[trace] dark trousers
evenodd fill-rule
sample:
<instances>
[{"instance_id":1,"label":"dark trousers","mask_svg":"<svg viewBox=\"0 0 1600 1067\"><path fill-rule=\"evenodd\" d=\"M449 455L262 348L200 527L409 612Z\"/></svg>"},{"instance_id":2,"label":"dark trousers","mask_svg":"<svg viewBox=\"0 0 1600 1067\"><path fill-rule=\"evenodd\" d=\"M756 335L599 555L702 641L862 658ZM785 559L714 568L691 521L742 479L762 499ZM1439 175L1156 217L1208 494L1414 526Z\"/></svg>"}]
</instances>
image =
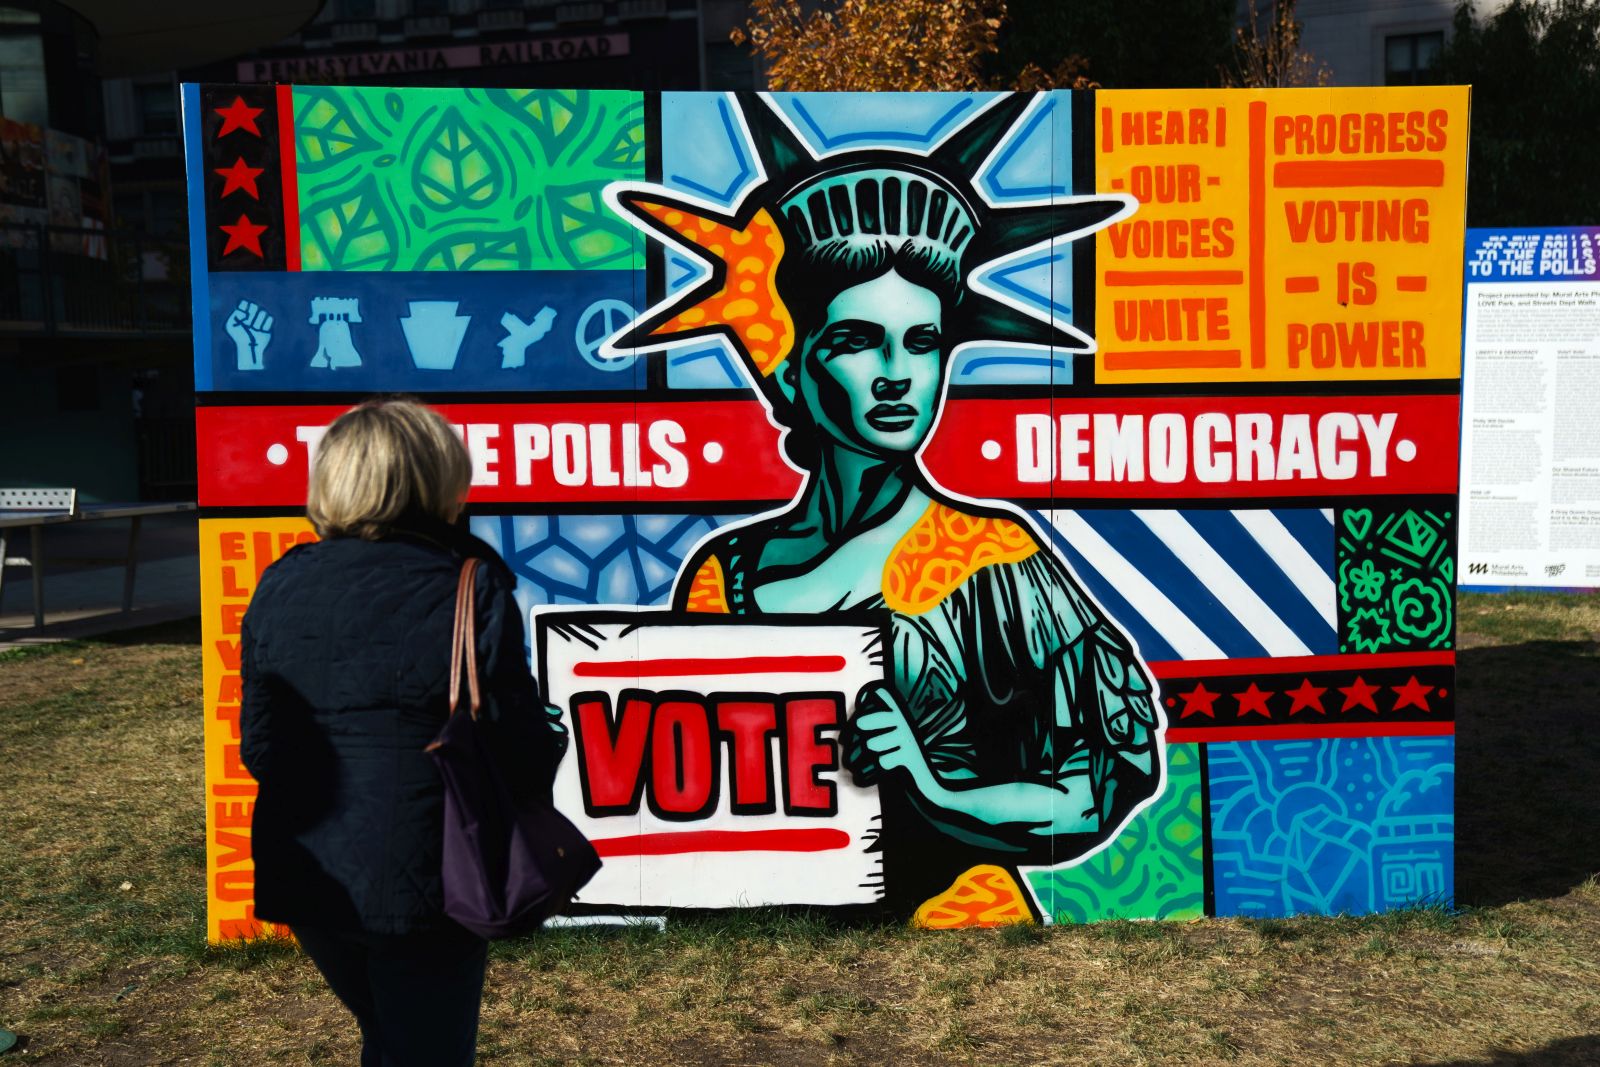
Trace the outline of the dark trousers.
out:
<instances>
[{"instance_id":1,"label":"dark trousers","mask_svg":"<svg viewBox=\"0 0 1600 1067\"><path fill-rule=\"evenodd\" d=\"M474 1061L488 942L463 930L405 935L378 935L295 925L292 932L340 1000L357 1018L363 1037L360 1067L469 1067Z\"/></svg>"}]
</instances>

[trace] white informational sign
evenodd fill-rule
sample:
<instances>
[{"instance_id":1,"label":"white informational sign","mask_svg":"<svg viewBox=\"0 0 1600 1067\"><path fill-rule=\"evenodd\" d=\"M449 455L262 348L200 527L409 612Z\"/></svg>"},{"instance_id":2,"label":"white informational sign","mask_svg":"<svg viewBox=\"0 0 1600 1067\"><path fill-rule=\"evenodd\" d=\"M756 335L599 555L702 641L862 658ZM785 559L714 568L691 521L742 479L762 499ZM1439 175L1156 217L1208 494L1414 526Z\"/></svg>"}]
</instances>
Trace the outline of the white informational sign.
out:
<instances>
[{"instance_id":1,"label":"white informational sign","mask_svg":"<svg viewBox=\"0 0 1600 1067\"><path fill-rule=\"evenodd\" d=\"M1461 462L1462 480L1457 581L1465 588L1517 586L1575 588L1600 587L1600 262L1600 228L1583 227L1512 231L1469 230L1466 265Z\"/></svg>"},{"instance_id":2,"label":"white informational sign","mask_svg":"<svg viewBox=\"0 0 1600 1067\"><path fill-rule=\"evenodd\" d=\"M546 611L535 614L540 671L549 702L561 709L571 742L556 779L555 804L592 840L605 865L577 899L580 904L707 908L789 904L844 905L876 902L882 895L881 853L875 847L882 819L876 788L857 788L841 765L840 733L863 686L885 677L883 632L878 625L805 618L728 623L717 617L622 611Z\"/></svg>"}]
</instances>

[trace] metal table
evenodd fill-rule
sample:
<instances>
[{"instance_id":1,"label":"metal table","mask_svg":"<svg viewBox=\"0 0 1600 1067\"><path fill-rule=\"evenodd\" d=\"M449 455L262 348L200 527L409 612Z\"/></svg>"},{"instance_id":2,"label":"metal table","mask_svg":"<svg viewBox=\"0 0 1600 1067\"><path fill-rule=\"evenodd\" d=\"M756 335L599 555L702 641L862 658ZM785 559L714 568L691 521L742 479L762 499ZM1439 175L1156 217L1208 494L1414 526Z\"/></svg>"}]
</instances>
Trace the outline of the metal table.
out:
<instances>
[{"instance_id":1,"label":"metal table","mask_svg":"<svg viewBox=\"0 0 1600 1067\"><path fill-rule=\"evenodd\" d=\"M131 613L136 574L138 538L142 519L147 516L174 514L197 510L194 502L77 504L73 490L0 490L0 591L7 567L26 566L31 570L35 629L42 629L44 624L43 567L42 533L46 526L75 523L127 519L130 523L127 555L121 561L114 557L74 560L91 563L123 563L125 570L122 604L123 614ZM30 557L7 556L7 548L10 531L28 529L30 540Z\"/></svg>"}]
</instances>

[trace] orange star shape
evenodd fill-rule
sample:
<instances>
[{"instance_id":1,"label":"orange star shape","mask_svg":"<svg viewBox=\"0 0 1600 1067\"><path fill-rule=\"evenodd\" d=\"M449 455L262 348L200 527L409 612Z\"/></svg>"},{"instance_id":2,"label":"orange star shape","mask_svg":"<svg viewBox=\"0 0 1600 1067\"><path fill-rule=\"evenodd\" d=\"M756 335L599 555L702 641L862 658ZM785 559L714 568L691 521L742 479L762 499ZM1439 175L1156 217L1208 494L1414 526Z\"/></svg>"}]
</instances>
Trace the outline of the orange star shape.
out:
<instances>
[{"instance_id":1,"label":"orange star shape","mask_svg":"<svg viewBox=\"0 0 1600 1067\"><path fill-rule=\"evenodd\" d=\"M1428 703L1427 696L1435 687L1421 684L1413 674L1404 685L1396 687L1390 687L1397 697L1393 710L1397 711L1408 706L1414 706L1425 712L1431 712L1431 708Z\"/></svg>"},{"instance_id":2,"label":"orange star shape","mask_svg":"<svg viewBox=\"0 0 1600 1067\"><path fill-rule=\"evenodd\" d=\"M1325 687L1317 687L1312 685L1308 678L1303 678L1301 685L1294 690L1286 690L1285 694L1291 697L1292 703L1289 709L1290 716L1305 708L1313 709L1320 714L1327 714L1322 704L1322 695L1327 691Z\"/></svg>"},{"instance_id":3,"label":"orange star shape","mask_svg":"<svg viewBox=\"0 0 1600 1067\"><path fill-rule=\"evenodd\" d=\"M225 182L219 198L225 197L236 191L245 191L254 199L260 199L257 183L257 178L264 173L264 168L249 167L242 158L238 158L230 167L217 168L213 171L224 178Z\"/></svg>"},{"instance_id":4,"label":"orange star shape","mask_svg":"<svg viewBox=\"0 0 1600 1067\"><path fill-rule=\"evenodd\" d=\"M260 236L269 227L265 225L253 223L243 212L236 223L219 225L219 229L228 234L229 238L221 254L225 256L240 248L250 251L259 257L264 256L260 243Z\"/></svg>"},{"instance_id":5,"label":"orange star shape","mask_svg":"<svg viewBox=\"0 0 1600 1067\"><path fill-rule=\"evenodd\" d=\"M263 108L252 108L245 103L239 95L228 107L214 109L223 119L223 125L216 135L219 139L236 130L244 130L258 137L262 136L255 120L263 112Z\"/></svg>"},{"instance_id":6,"label":"orange star shape","mask_svg":"<svg viewBox=\"0 0 1600 1067\"><path fill-rule=\"evenodd\" d=\"M1270 719L1271 713L1267 705L1268 698L1273 695L1273 691L1261 691L1254 681L1246 690L1235 694L1235 698L1238 703L1238 714L1240 718L1247 714L1255 713Z\"/></svg>"}]
</instances>

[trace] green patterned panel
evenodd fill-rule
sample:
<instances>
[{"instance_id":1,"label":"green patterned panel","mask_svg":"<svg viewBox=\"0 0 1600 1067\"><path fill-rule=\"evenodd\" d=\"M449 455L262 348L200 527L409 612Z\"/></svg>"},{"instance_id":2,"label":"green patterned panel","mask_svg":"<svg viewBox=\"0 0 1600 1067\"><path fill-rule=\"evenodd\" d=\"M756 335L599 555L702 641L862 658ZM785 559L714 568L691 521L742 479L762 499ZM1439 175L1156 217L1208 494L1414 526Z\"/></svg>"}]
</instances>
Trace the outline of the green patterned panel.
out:
<instances>
[{"instance_id":1,"label":"green patterned panel","mask_svg":"<svg viewBox=\"0 0 1600 1067\"><path fill-rule=\"evenodd\" d=\"M1056 923L1080 923L1111 919L1187 919L1204 915L1204 882L1203 809L1199 745L1186 743L1167 746L1168 778L1163 794L1130 822L1115 842L1079 865L1048 870L1029 871L1026 876L1043 912Z\"/></svg>"},{"instance_id":2,"label":"green patterned panel","mask_svg":"<svg viewBox=\"0 0 1600 1067\"><path fill-rule=\"evenodd\" d=\"M1338 584L1338 616L1341 653L1360 653L1448 649L1453 647L1455 530L1452 512L1443 509L1377 507L1339 510L1337 534Z\"/></svg>"},{"instance_id":3,"label":"green patterned panel","mask_svg":"<svg viewBox=\"0 0 1600 1067\"><path fill-rule=\"evenodd\" d=\"M466 270L641 269L644 242L603 203L601 192L610 181L644 179L645 149L642 96L633 92L317 86L294 89L296 159L303 270Z\"/></svg>"}]
</instances>

